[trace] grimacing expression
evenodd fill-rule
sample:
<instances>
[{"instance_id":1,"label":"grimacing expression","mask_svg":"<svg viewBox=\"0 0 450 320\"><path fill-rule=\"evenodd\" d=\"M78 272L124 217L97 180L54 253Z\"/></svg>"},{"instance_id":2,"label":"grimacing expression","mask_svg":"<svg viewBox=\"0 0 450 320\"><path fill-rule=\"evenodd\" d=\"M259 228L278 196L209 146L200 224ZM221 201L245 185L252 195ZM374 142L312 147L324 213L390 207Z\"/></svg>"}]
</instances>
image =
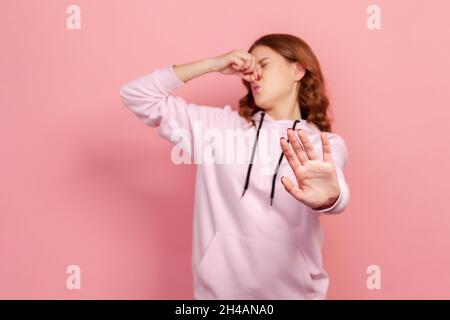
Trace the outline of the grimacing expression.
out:
<instances>
[{"instance_id":1,"label":"grimacing expression","mask_svg":"<svg viewBox=\"0 0 450 320\"><path fill-rule=\"evenodd\" d=\"M261 77L260 80L256 80L250 83L255 103L262 109L266 110L276 106L279 102L284 100L289 96L298 91L298 83L304 74L304 70L299 63L291 62L287 60L281 55L269 47L260 45L253 48L249 53L255 57L256 61L256 69ZM254 89L255 84L259 86L259 89Z\"/></svg>"}]
</instances>

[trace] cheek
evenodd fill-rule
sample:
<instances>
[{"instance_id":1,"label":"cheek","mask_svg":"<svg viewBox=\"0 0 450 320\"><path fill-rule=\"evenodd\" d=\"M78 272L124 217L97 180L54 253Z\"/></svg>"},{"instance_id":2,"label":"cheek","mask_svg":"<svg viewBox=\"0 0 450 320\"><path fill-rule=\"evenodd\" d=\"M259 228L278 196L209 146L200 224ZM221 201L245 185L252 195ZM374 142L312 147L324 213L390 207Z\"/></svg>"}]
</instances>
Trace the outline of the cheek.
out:
<instances>
[{"instance_id":1,"label":"cheek","mask_svg":"<svg viewBox=\"0 0 450 320\"><path fill-rule=\"evenodd\" d=\"M276 73L274 74L268 75L265 82L266 83L265 87L268 89L267 92L270 92L271 95L276 96L282 95L288 92L289 92L289 87L285 76L278 74L280 73Z\"/></svg>"},{"instance_id":2,"label":"cheek","mask_svg":"<svg viewBox=\"0 0 450 320\"><path fill-rule=\"evenodd\" d=\"M292 83L289 79L289 74L279 74L278 73L276 82L277 84L277 88L278 92L285 94L290 92L292 90L293 82Z\"/></svg>"}]
</instances>

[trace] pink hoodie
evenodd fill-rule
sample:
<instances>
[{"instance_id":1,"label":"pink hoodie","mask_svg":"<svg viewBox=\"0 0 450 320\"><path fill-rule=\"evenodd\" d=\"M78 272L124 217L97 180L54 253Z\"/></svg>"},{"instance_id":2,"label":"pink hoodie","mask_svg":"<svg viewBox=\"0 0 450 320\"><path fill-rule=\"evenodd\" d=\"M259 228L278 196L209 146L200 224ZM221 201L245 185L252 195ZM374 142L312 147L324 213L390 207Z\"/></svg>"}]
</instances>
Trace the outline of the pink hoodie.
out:
<instances>
[{"instance_id":1,"label":"pink hoodie","mask_svg":"<svg viewBox=\"0 0 450 320\"><path fill-rule=\"evenodd\" d=\"M342 213L348 205L350 194L343 172L348 157L346 144L340 135L327 132L335 162L341 191L339 198L333 206L319 211L305 205L286 192L280 180L283 175L296 182L293 172L286 159L282 157L278 167L278 176L274 167L269 169L266 164L254 161L251 167L247 163L217 164L205 163L197 164L193 223L192 268L194 279L194 299L326 299L329 279L322 263L322 246L323 236L319 215ZM270 154L276 166L282 154L279 144L279 136L287 136L287 128L295 126L305 132L315 148L317 156L322 159L320 132L317 126L304 120L275 120L260 110L252 116L256 127L249 123L228 105L223 108L188 103L183 98L171 95L172 91L185 85L174 73L173 64L156 70L122 86L120 92L124 104L146 125L158 128L159 135L175 144L177 134L184 130L187 136L182 148L192 155L192 147L202 139L194 132L200 123L204 130L211 129L224 133L226 129L241 130L247 133L244 146L248 155L255 148L261 148L256 140L258 128L279 131L277 142L278 149Z\"/></svg>"}]
</instances>

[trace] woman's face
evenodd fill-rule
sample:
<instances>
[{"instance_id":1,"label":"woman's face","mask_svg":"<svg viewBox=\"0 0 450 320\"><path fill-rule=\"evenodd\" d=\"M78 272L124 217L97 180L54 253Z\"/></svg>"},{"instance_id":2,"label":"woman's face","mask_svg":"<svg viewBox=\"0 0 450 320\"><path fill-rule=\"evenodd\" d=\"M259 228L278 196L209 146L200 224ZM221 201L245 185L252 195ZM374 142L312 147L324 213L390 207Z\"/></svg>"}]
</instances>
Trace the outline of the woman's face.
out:
<instances>
[{"instance_id":1,"label":"woman's face","mask_svg":"<svg viewBox=\"0 0 450 320\"><path fill-rule=\"evenodd\" d=\"M297 97L298 81L303 77L304 72L300 65L296 63L289 62L285 58L269 47L265 46L257 46L249 53L254 56L256 60L256 69L261 79L250 82L251 88L256 105L265 110L272 108L285 101L289 97ZM259 88L254 87L259 86Z\"/></svg>"}]
</instances>

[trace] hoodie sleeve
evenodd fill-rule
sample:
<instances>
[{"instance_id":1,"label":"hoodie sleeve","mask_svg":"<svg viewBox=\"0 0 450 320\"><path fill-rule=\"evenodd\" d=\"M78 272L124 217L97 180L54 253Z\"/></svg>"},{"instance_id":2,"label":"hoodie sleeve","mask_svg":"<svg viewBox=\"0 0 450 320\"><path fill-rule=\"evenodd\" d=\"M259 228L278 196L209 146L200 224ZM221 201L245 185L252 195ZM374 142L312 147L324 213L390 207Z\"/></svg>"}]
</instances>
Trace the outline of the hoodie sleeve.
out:
<instances>
[{"instance_id":1,"label":"hoodie sleeve","mask_svg":"<svg viewBox=\"0 0 450 320\"><path fill-rule=\"evenodd\" d=\"M346 164L348 160L348 152L345 141L342 137L335 133L328 133L328 139L330 143L332 151L332 158L335 164L340 190L340 194L338 198L334 204L330 207L319 210L312 209L312 211L318 214L336 214L341 213L345 210L348 205L350 198L350 190L345 179L344 173L344 169Z\"/></svg>"},{"instance_id":2,"label":"hoodie sleeve","mask_svg":"<svg viewBox=\"0 0 450 320\"><path fill-rule=\"evenodd\" d=\"M216 127L225 122L231 116L232 112L231 106L227 105L223 108L210 106L205 106L187 102L182 98L177 96L171 95L172 91L183 86L187 83L181 81L174 73L173 64L162 68L155 69L150 73L142 76L123 85L120 89L120 94L123 104L130 110L146 125L150 127L158 127L158 132L161 137L173 143L177 142L181 139L188 139L189 148L185 149L190 154L191 147L194 146L194 129L196 126L203 129L212 127Z\"/></svg>"}]
</instances>

